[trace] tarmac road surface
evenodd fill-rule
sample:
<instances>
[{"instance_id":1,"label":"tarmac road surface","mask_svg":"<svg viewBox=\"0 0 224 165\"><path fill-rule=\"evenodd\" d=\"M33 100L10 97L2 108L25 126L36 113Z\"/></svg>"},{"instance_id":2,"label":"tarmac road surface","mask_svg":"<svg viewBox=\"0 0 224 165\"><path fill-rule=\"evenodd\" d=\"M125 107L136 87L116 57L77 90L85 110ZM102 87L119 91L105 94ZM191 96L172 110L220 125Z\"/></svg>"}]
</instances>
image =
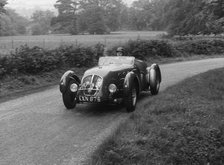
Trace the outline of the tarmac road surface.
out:
<instances>
[{"instance_id":1,"label":"tarmac road surface","mask_svg":"<svg viewBox=\"0 0 224 165\"><path fill-rule=\"evenodd\" d=\"M124 108L115 106L95 105L79 105L73 110L66 110L62 102L61 96L58 87L53 87L48 90L32 94L2 103L0 105L0 165L34 165L75 164L81 164L107 136L111 134L121 122L125 121L130 114L126 113ZM163 65L161 65L162 78L161 91L172 85L186 78L211 69L224 67L224 58L217 59L212 59L197 61L185 62ZM139 106L145 103L152 96L148 95L140 98L136 111L137 111Z\"/></svg>"}]
</instances>

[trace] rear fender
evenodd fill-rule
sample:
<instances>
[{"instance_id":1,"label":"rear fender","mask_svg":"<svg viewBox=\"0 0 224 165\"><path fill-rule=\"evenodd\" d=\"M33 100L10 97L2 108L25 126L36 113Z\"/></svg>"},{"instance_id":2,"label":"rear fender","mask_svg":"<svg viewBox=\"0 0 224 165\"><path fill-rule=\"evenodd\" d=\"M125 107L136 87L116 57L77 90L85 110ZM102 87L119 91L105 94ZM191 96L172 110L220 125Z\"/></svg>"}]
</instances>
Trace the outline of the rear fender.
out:
<instances>
[{"instance_id":1,"label":"rear fender","mask_svg":"<svg viewBox=\"0 0 224 165\"><path fill-rule=\"evenodd\" d=\"M64 93L66 90L68 84L71 79L75 80L76 81L78 86L79 86L81 82L77 75L75 75L74 71L69 70L65 72L61 78L60 83L60 89L61 93Z\"/></svg>"},{"instance_id":2,"label":"rear fender","mask_svg":"<svg viewBox=\"0 0 224 165\"><path fill-rule=\"evenodd\" d=\"M146 77L148 85L150 82L149 83L150 80L150 73L152 69L154 69L158 75L159 82L161 83L162 80L161 73L159 66L160 65L153 63L155 64L153 64L149 67L147 67L147 77Z\"/></svg>"}]
</instances>

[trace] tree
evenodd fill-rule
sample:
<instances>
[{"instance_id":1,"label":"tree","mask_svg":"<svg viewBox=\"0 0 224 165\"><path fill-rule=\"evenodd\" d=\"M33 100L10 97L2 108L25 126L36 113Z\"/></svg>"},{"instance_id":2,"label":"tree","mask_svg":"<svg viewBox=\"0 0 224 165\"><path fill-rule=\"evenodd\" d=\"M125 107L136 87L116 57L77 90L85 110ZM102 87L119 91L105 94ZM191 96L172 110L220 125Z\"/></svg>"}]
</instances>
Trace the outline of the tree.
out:
<instances>
[{"instance_id":1,"label":"tree","mask_svg":"<svg viewBox=\"0 0 224 165\"><path fill-rule=\"evenodd\" d=\"M26 27L28 23L28 20L23 17L18 15L14 10L10 9L6 9L5 12L5 14L1 14L0 17L0 36L17 35L21 34L25 34L26 32Z\"/></svg>"},{"instance_id":2,"label":"tree","mask_svg":"<svg viewBox=\"0 0 224 165\"><path fill-rule=\"evenodd\" d=\"M101 33L99 34L105 33L111 30L113 30L114 31L119 29L121 25L120 16L124 5L121 0L112 0L114 1L106 0L81 0L80 3L80 7L84 12L82 13L87 13L84 15L88 15L92 18L91 19L88 18L86 22L87 22L87 26L89 26L89 32L93 33L93 31L91 30L95 29L96 30L94 33ZM96 22L94 22L90 19L96 20L98 21Z\"/></svg>"},{"instance_id":3,"label":"tree","mask_svg":"<svg viewBox=\"0 0 224 165\"><path fill-rule=\"evenodd\" d=\"M112 0L114 1L108 0L58 0L55 6L58 10L59 15L52 20L52 24L56 31L68 32L72 34L84 33L84 32L88 31L89 33L96 34L100 34L105 33L111 30L115 30L119 29L121 24L120 17L121 12L124 5L123 6L122 0Z\"/></svg>"},{"instance_id":4,"label":"tree","mask_svg":"<svg viewBox=\"0 0 224 165\"><path fill-rule=\"evenodd\" d=\"M113 3L111 0L80 0L80 2L81 8L85 10L86 9L90 7L91 6L97 6L105 10L107 10L105 9ZM114 0L116 1L118 0Z\"/></svg>"},{"instance_id":5,"label":"tree","mask_svg":"<svg viewBox=\"0 0 224 165\"><path fill-rule=\"evenodd\" d=\"M129 22L133 30L146 30L148 28L148 24L150 23L148 20L147 16L145 15L145 11L133 8L130 8L129 11Z\"/></svg>"},{"instance_id":6,"label":"tree","mask_svg":"<svg viewBox=\"0 0 224 165\"><path fill-rule=\"evenodd\" d=\"M125 5L123 4L121 0L112 0L114 1L110 1L110 2L105 9L105 21L106 25L111 31L115 31L120 29L121 28L122 20L121 22L122 14L123 13L125 9Z\"/></svg>"},{"instance_id":7,"label":"tree","mask_svg":"<svg viewBox=\"0 0 224 165\"><path fill-rule=\"evenodd\" d=\"M0 14L5 12L4 6L8 3L7 2L6 0L0 0Z\"/></svg>"},{"instance_id":8,"label":"tree","mask_svg":"<svg viewBox=\"0 0 224 165\"><path fill-rule=\"evenodd\" d=\"M86 19L90 16L88 16L88 12L87 12L83 10L83 11L80 12L79 15L77 22L79 23L77 23L78 25L78 32L84 34L86 32L88 32L88 19Z\"/></svg>"},{"instance_id":9,"label":"tree","mask_svg":"<svg viewBox=\"0 0 224 165\"><path fill-rule=\"evenodd\" d=\"M86 15L88 15L87 20L88 29L87 29L90 34L105 34L103 33L107 32L107 27L105 23L104 12L104 11L101 7L97 6L91 6L90 8L86 9Z\"/></svg>"},{"instance_id":10,"label":"tree","mask_svg":"<svg viewBox=\"0 0 224 165\"><path fill-rule=\"evenodd\" d=\"M215 34L222 33L224 32L224 1L222 0L210 0L212 1L208 1L207 4L206 10L208 15L209 15L207 23L207 28L208 26L209 31Z\"/></svg>"},{"instance_id":11,"label":"tree","mask_svg":"<svg viewBox=\"0 0 224 165\"><path fill-rule=\"evenodd\" d=\"M167 29L169 33L173 35L177 34L177 35L200 34L209 34L213 33L215 34L222 33L224 25L223 19L224 15L224 0L199 0L195 1L191 0L157 0L157 3L160 3L160 6L156 7L155 8L156 0L153 0L152 3L154 5L153 9L157 8L157 12L153 10L154 16L151 24L153 28L157 27L161 24L161 27L167 25Z\"/></svg>"},{"instance_id":12,"label":"tree","mask_svg":"<svg viewBox=\"0 0 224 165\"><path fill-rule=\"evenodd\" d=\"M59 15L68 14L76 14L77 10L78 10L79 2L78 0L57 0L56 4L55 5L56 9L58 9Z\"/></svg>"},{"instance_id":13,"label":"tree","mask_svg":"<svg viewBox=\"0 0 224 165\"><path fill-rule=\"evenodd\" d=\"M212 1L208 1L208 8L214 15L217 19L223 18L224 16L224 1L222 0L210 0Z\"/></svg>"},{"instance_id":14,"label":"tree","mask_svg":"<svg viewBox=\"0 0 224 165\"><path fill-rule=\"evenodd\" d=\"M73 34L77 34L78 32L78 24L77 26L78 16L79 5L79 0L57 0L55 7L58 11L58 16L53 18L51 25L54 26L55 31L66 32Z\"/></svg>"},{"instance_id":15,"label":"tree","mask_svg":"<svg viewBox=\"0 0 224 165\"><path fill-rule=\"evenodd\" d=\"M156 29L161 29L164 28L160 26L159 20L158 18L160 17L159 14L161 14L162 5L160 5L164 3L158 3L163 0L137 0L132 3L132 7L130 8L129 9L129 23L131 28L135 30L149 30L153 29L158 30Z\"/></svg>"},{"instance_id":16,"label":"tree","mask_svg":"<svg viewBox=\"0 0 224 165\"><path fill-rule=\"evenodd\" d=\"M168 0L152 0L151 3L151 12L152 14L150 22L150 26L152 29L153 30L162 30L166 29L169 19L168 21L166 17L167 11L167 9L165 8L168 2Z\"/></svg>"},{"instance_id":17,"label":"tree","mask_svg":"<svg viewBox=\"0 0 224 165\"><path fill-rule=\"evenodd\" d=\"M2 15L0 15L0 36L4 36L15 35L16 32L15 31L13 28L13 24L9 16L4 14Z\"/></svg>"},{"instance_id":18,"label":"tree","mask_svg":"<svg viewBox=\"0 0 224 165\"><path fill-rule=\"evenodd\" d=\"M12 22L13 29L15 30L16 35L26 34L26 27L28 26L29 22L26 18L21 16L15 12L15 11L11 9L7 9L6 14L7 12L7 14L10 18Z\"/></svg>"},{"instance_id":19,"label":"tree","mask_svg":"<svg viewBox=\"0 0 224 165\"><path fill-rule=\"evenodd\" d=\"M119 27L120 25L119 30L122 29L129 29L129 13L128 12L129 8L127 6L123 5L122 6L121 13L119 19Z\"/></svg>"},{"instance_id":20,"label":"tree","mask_svg":"<svg viewBox=\"0 0 224 165\"><path fill-rule=\"evenodd\" d=\"M169 18L168 22L169 26L169 32L173 34L178 34L182 35L184 34L184 30L182 29L187 25L186 23L186 19L192 19L192 17L191 12L192 12L190 8L192 8L191 3L190 5L189 0L186 1L182 0L169 0L171 1L167 4L166 8L168 12L166 18L164 19L168 19ZM187 22L189 22L188 20Z\"/></svg>"},{"instance_id":21,"label":"tree","mask_svg":"<svg viewBox=\"0 0 224 165\"><path fill-rule=\"evenodd\" d=\"M0 36L4 34L4 26L5 22L4 15L1 14L5 12L4 6L6 5L6 2L7 4L6 0L0 0Z\"/></svg>"},{"instance_id":22,"label":"tree","mask_svg":"<svg viewBox=\"0 0 224 165\"><path fill-rule=\"evenodd\" d=\"M51 29L51 21L54 16L54 13L51 11L47 10L45 11L39 10L34 12L31 18L32 20L31 31L32 29L32 34L37 35L45 34L49 33L49 32Z\"/></svg>"}]
</instances>

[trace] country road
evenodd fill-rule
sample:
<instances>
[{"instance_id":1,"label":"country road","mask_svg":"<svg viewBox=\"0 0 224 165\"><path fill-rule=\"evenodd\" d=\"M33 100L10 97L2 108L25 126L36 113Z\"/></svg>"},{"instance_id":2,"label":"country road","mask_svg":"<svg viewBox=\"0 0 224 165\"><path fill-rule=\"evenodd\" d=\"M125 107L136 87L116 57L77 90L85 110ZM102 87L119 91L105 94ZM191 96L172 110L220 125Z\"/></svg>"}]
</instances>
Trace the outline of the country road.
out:
<instances>
[{"instance_id":1,"label":"country road","mask_svg":"<svg viewBox=\"0 0 224 165\"><path fill-rule=\"evenodd\" d=\"M2 103L0 105L0 165L52 165L56 164L71 165L81 164L102 141L122 122L131 114L126 113L125 108L113 106L111 107L99 105L77 105L76 109L70 111L66 110L62 102L60 93L58 87L53 87L48 90L32 94ZM211 69L224 67L224 58L220 58L218 59L212 59L197 61L176 63L172 64L161 65L162 77L161 91L174 84L186 78ZM138 111L138 106L145 103L152 96L144 96L139 101L136 111Z\"/></svg>"}]
</instances>

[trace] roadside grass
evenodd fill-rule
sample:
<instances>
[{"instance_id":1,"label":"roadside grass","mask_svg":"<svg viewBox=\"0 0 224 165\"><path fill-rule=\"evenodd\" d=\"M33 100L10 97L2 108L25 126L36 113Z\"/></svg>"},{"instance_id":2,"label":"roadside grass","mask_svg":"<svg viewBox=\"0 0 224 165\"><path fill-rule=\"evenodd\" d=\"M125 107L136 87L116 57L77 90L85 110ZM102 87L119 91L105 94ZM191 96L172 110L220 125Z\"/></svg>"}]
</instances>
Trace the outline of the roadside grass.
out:
<instances>
[{"instance_id":1,"label":"roadside grass","mask_svg":"<svg viewBox=\"0 0 224 165\"><path fill-rule=\"evenodd\" d=\"M163 165L172 164L224 164L224 68L210 71L185 80L176 85L169 88L157 96L150 98L146 104L140 106L139 110L134 112L126 122L119 127L117 131L102 144L93 154L91 158L86 164L103 165L119 165L117 164L140 165L159 164Z\"/></svg>"}]
</instances>

